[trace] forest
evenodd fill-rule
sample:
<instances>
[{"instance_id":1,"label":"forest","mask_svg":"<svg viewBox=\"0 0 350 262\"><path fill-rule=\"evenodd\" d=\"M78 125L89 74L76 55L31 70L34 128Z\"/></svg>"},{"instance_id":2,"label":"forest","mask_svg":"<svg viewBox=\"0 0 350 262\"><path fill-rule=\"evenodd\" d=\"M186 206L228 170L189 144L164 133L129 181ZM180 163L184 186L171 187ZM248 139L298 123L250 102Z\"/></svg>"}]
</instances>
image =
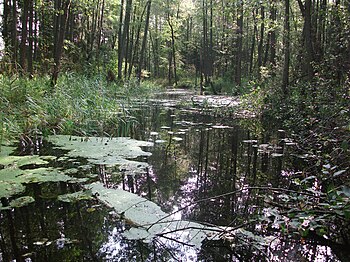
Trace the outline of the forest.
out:
<instances>
[{"instance_id":1,"label":"forest","mask_svg":"<svg viewBox=\"0 0 350 262\"><path fill-rule=\"evenodd\" d=\"M111 0L0 0L0 261L350 261L350 220L350 0Z\"/></svg>"}]
</instances>

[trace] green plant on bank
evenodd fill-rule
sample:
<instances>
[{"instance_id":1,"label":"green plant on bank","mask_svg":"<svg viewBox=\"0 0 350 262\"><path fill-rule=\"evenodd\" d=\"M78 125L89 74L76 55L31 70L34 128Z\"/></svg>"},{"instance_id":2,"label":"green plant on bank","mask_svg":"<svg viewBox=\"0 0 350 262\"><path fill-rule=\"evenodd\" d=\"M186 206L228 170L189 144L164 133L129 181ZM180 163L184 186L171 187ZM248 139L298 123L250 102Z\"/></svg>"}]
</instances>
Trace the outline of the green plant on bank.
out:
<instances>
[{"instance_id":1,"label":"green plant on bank","mask_svg":"<svg viewBox=\"0 0 350 262\"><path fill-rule=\"evenodd\" d=\"M107 82L104 75L97 75L93 77L87 77L82 75L66 73L60 77L56 86L52 89L49 77L40 77L32 79L0 76L1 102L2 121L1 138L6 139L17 138L21 137L29 140L38 134L42 134L47 135L55 133L66 134L97 135L101 136L105 134L113 135L117 135L118 131L114 131L121 122L120 117L122 114L125 120L129 112L122 110L123 104L128 104L132 98L138 98L145 99L150 96L157 87L152 84L152 82L144 81L139 85L134 79L123 85L116 83Z\"/></svg>"},{"instance_id":2,"label":"green plant on bank","mask_svg":"<svg viewBox=\"0 0 350 262\"><path fill-rule=\"evenodd\" d=\"M350 121L350 100L346 85L341 85L322 78L315 78L314 82L310 83L300 81L291 86L288 95L284 94L274 85L264 89L264 95L260 101L262 112L261 116L263 126L274 126L275 129L282 128L287 131L297 144L298 149L297 164L302 172L293 172L287 175L290 186L296 193L276 196L267 201L271 206L275 219L270 223L277 223L286 234L295 233L303 238L310 237L322 244L329 245L335 248L350 241L350 192L349 188L350 160L350 133L348 128Z\"/></svg>"}]
</instances>

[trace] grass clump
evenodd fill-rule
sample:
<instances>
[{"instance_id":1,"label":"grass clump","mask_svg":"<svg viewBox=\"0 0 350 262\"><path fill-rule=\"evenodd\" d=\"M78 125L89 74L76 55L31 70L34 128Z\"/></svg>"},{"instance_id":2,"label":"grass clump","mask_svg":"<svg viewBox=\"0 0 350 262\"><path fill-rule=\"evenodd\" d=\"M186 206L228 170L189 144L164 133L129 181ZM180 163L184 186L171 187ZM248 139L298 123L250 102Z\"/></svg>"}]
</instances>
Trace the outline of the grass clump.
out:
<instances>
[{"instance_id":1,"label":"grass clump","mask_svg":"<svg viewBox=\"0 0 350 262\"><path fill-rule=\"evenodd\" d=\"M82 75L66 73L60 77L56 86L52 88L49 77L40 77L31 79L15 77L0 76L0 108L1 112L0 137L1 141L20 138L29 141L38 134L43 135L55 134L102 135L107 133L110 135L118 135L112 130L118 130L118 125L125 122L125 118L129 118L129 112L125 110L125 105L133 98L145 99L151 95L158 87L149 82L145 82L140 85L134 80L122 84L107 82L105 76L101 75L90 77Z\"/></svg>"}]
</instances>

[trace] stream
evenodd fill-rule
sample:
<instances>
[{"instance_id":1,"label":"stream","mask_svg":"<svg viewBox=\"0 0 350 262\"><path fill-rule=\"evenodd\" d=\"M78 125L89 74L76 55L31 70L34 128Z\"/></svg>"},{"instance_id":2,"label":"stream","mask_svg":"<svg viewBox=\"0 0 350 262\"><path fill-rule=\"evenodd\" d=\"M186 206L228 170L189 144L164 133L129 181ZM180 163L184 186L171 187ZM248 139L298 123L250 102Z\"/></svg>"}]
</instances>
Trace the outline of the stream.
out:
<instances>
[{"instance_id":1,"label":"stream","mask_svg":"<svg viewBox=\"0 0 350 262\"><path fill-rule=\"evenodd\" d=\"M92 161L86 157L67 154L69 149L55 145L54 140L41 140L29 150L22 151L18 149L11 155L24 156L40 156L44 162L31 162L19 166L18 170L36 170L40 168L53 168L74 179L63 177L56 181L34 178L14 196L3 197L0 216L0 261L209 261L340 261L329 247L319 245L281 231L283 219L273 204L287 195L282 189L293 189L294 178L302 175L302 168L308 164L296 152L296 144L286 136L284 130L263 130L259 120L249 113L236 109L240 101L236 98L205 96L195 96L187 91L172 90L154 99L121 104L124 113L120 116L123 120L119 126L97 131L95 135L107 146L114 137L127 137L147 143L138 145L143 152L131 157L125 153L126 162L117 165ZM214 238L201 239L200 243L182 240L183 235L189 234L192 241L198 233L188 233L187 229L179 229L176 236L171 234L155 233L152 237L132 236L126 232L143 226L126 213L132 206L120 212L101 201L101 193L84 194L91 188L80 185L97 182L112 190L123 190L131 193L128 198L138 197L154 203L174 221L192 221L190 229L203 225L213 231ZM28 204L9 204L11 199L22 196L31 197ZM94 140L89 137L69 138L68 143L75 139L82 143L86 140ZM0 165L0 172L5 170L6 164ZM93 156L96 152L88 152Z\"/></svg>"}]
</instances>

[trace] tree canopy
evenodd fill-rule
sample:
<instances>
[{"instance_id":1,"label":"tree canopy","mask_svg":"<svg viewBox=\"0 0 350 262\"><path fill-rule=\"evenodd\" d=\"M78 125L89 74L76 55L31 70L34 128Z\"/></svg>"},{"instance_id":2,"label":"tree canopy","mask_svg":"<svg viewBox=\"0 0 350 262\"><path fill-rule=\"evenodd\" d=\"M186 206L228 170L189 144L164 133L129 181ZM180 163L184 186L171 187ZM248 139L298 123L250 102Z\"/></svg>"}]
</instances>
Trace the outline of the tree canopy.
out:
<instances>
[{"instance_id":1,"label":"tree canopy","mask_svg":"<svg viewBox=\"0 0 350 262\"><path fill-rule=\"evenodd\" d=\"M339 85L348 81L350 64L349 52L350 48L349 30L350 3L346 0L326 1L322 0L274 1L203 0L199 1L189 0L163 1L155 0L102 0L84 1L62 0L49 1L39 0L3 0L2 29L4 47L2 51L1 70L10 74L17 73L29 76L50 73L54 84L60 71L97 72L105 72L109 70L121 80L127 80L133 77L167 78L170 84L184 83L183 79L196 75L200 81L200 87L207 86L214 94L222 91L223 86L218 79L223 79L239 87L243 83L251 80L258 81L267 77L278 81L284 93L288 93L288 86L300 80L314 81L315 77L326 78Z\"/></svg>"}]
</instances>

